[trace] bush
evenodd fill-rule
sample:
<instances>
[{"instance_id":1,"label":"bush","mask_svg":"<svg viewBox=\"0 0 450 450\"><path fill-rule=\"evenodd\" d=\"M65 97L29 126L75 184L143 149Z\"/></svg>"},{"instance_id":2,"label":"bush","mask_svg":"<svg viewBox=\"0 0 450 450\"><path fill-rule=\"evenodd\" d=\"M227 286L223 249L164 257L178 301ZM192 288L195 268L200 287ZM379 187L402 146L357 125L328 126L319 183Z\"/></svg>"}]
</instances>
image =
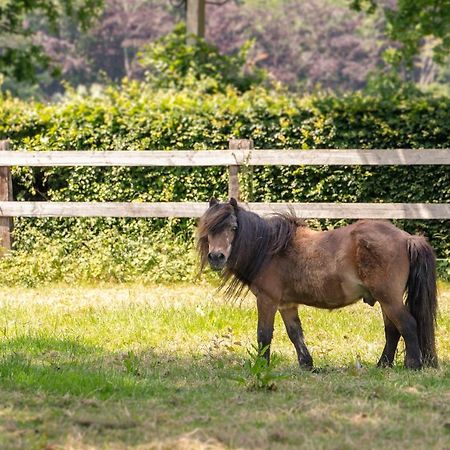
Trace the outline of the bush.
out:
<instances>
[{"instance_id":1,"label":"bush","mask_svg":"<svg viewBox=\"0 0 450 450\"><path fill-rule=\"evenodd\" d=\"M36 230L29 230L28 237L33 237L32 245L28 249L20 248L8 256L0 259L0 284L10 286L17 285L32 286L55 282L75 283L86 282L121 282L160 283L182 281L194 281L198 275L197 259L191 242L182 240L173 235L169 236L162 230L147 236L143 235L132 239L128 236L122 234L115 228L110 228L79 242L79 246L74 246L74 240L52 239Z\"/></svg>"},{"instance_id":2,"label":"bush","mask_svg":"<svg viewBox=\"0 0 450 450\"><path fill-rule=\"evenodd\" d=\"M140 53L140 64L147 69L146 74L146 81L156 88L192 88L197 91L201 90L205 92L224 92L230 85L242 92L249 90L253 86L259 86L266 80L267 76L265 71L254 66L250 68L247 62L247 53L251 46L251 42L246 43L237 54L230 56L220 53L218 48L202 39L192 36L195 45L187 45L186 41L187 35L184 23L180 23L175 27L173 32L165 36L143 48Z\"/></svg>"},{"instance_id":3,"label":"bush","mask_svg":"<svg viewBox=\"0 0 450 450\"><path fill-rule=\"evenodd\" d=\"M284 92L255 88L243 93L229 86L224 93L200 94L192 90L157 90L145 84L126 82L119 88L110 87L85 93L70 92L59 104L24 103L8 97L0 100L0 136L11 139L13 148L23 150L69 150L220 149L227 148L229 138L253 138L256 148L438 148L450 147L450 99L410 93L391 98L355 94L344 96L318 95L298 99ZM273 166L244 171L245 199L257 201L360 202L448 202L450 197L450 175L447 167L281 167ZM227 171L225 167L202 168L79 168L16 168L13 172L15 197L20 200L87 201L205 201L212 196L227 198ZM53 252L85 258L80 249L91 244L98 250L102 241L110 249L112 233L120 244L116 254L132 265L131 246L144 241L148 252L158 252L150 236L161 232L168 240L192 244L195 221L180 219L15 219L15 249L18 255L49 248ZM450 258L449 221L417 221L397 221L406 231L426 233L440 258ZM136 268L131 267L123 276L115 274L113 278L126 281L136 275ZM137 256L137 260L146 271L159 267L160 263L148 266ZM110 277L105 269L101 268L93 278ZM336 222L323 220L322 227L334 226ZM99 267L106 267L107 260L98 262ZM109 249L105 254L114 257Z\"/></svg>"}]
</instances>

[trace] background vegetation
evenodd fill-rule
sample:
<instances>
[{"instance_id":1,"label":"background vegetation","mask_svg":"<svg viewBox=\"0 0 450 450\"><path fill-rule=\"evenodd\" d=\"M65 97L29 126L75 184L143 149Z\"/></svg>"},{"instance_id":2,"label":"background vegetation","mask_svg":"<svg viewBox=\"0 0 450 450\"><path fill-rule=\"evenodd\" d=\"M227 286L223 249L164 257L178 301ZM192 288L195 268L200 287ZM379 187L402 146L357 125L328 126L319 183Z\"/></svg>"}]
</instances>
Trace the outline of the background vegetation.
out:
<instances>
[{"instance_id":1,"label":"background vegetation","mask_svg":"<svg viewBox=\"0 0 450 450\"><path fill-rule=\"evenodd\" d=\"M96 150L149 149L226 148L229 137L252 137L257 148L389 148L450 147L450 100L416 93L400 92L388 98L356 94L343 96L319 95L301 98L260 88L241 93L230 85L205 78L204 82L197 80L197 90L156 90L150 85L132 82L82 95L72 92L59 104L27 103L5 96L1 103L0 134L11 139L14 148L28 150L92 149ZM49 219L17 219L15 225L15 247L17 255L34 251L51 253L36 268L40 280L56 280L79 276L83 278L128 280L131 275L144 275L152 279L172 274L178 279L188 276L195 261L177 264L173 261L187 258L185 251L175 252L170 260L179 270L160 264L168 254L162 247L173 247L175 242L192 247L194 220L130 219ZM257 201L418 202L448 202L450 197L450 177L447 167L265 167L243 172L244 199ZM15 197L20 200L86 201L206 201L212 196L227 198L227 168L89 168L16 168L13 173ZM410 232L423 232L429 237L440 258L448 258L450 249L449 221L407 221L399 224ZM13 279L31 280L33 276L21 274L19 260L1 261L17 268ZM163 268L168 272L164 275L152 275L150 268ZM208 92L212 86L222 86L227 92ZM81 263L89 254L93 261L86 266ZM100 243L106 244L105 253L99 251ZM322 227L331 226L333 222L323 222ZM207 90L199 95L199 85Z\"/></svg>"},{"instance_id":2,"label":"background vegetation","mask_svg":"<svg viewBox=\"0 0 450 450\"><path fill-rule=\"evenodd\" d=\"M354 91L364 87L374 72L388 73L392 64L402 79L415 82L423 89L449 93L450 61L448 54L450 31L448 16L450 9L448 0L399 1L395 0L249 0L236 2L231 0L223 5L208 4L206 18L206 40L228 55L237 53L248 39L253 43L247 64L267 70L272 79L302 93L323 89L338 91ZM64 84L78 85L103 84L108 80L119 83L122 78L144 80L145 67L140 63L140 55L148 44L169 33L184 15L184 3L165 0L30 0L23 2L4 0L0 9L1 22L0 29L0 72L4 78L3 88L23 97L31 94L48 96L64 90Z\"/></svg>"},{"instance_id":3,"label":"background vegetation","mask_svg":"<svg viewBox=\"0 0 450 450\"><path fill-rule=\"evenodd\" d=\"M154 1L91 0L55 2L5 3L0 12L10 30L0 29L0 37L15 33L10 46L0 51L4 82L0 102L0 138L9 138L15 150L122 150L227 148L228 138L253 138L256 148L450 148L450 101L441 83L440 94L421 89L419 60L424 56L421 45L410 46L393 40L392 30L407 26L376 2L354 2L353 7L372 14L357 13L344 2L320 0L229 3L221 7L209 6L207 42L200 40L188 47L184 25L176 25L170 34L165 34L180 17L180 10ZM15 221L14 252L0 262L2 283L31 285L45 281L102 280L129 281L138 278L143 282L192 279L195 272L194 220L126 219L19 219ZM244 200L264 201L407 202L449 202L450 175L446 167L267 167L243 171ZM225 199L227 190L226 168L173 168L153 169L123 168L22 168L14 170L14 196L19 200L92 201L203 201L214 195ZM404 221L397 223L411 233L426 233L441 260L440 276L450 277L449 221ZM424 46L428 38L443 39L442 46L431 46L441 65L429 60L434 74L429 84L445 71L446 27L431 32L425 27L420 35ZM344 221L323 221L315 226L326 227L344 225ZM63 72L64 84L50 72L57 67ZM27 58L27 52L36 50L37 60ZM22 39L23 46L13 46Z\"/></svg>"}]
</instances>

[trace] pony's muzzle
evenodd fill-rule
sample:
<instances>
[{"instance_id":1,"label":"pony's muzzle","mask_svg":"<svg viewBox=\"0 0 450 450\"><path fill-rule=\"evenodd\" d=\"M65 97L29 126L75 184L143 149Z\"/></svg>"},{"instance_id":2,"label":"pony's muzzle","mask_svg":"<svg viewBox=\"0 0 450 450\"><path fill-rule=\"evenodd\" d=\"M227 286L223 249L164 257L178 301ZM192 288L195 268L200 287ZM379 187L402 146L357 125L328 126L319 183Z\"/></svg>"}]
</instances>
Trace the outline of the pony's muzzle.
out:
<instances>
[{"instance_id":1,"label":"pony's muzzle","mask_svg":"<svg viewBox=\"0 0 450 450\"><path fill-rule=\"evenodd\" d=\"M208 261L211 267L215 270L220 270L224 267L226 262L226 258L224 254L221 252L210 252L208 255Z\"/></svg>"}]
</instances>

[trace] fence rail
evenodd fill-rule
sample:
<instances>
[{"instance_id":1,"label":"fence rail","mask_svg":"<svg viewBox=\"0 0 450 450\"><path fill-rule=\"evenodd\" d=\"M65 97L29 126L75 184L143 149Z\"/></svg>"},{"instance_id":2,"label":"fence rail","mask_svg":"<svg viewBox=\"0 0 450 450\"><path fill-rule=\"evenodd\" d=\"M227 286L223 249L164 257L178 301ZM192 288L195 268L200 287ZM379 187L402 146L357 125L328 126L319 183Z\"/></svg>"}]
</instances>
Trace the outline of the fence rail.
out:
<instances>
[{"instance_id":1,"label":"fence rail","mask_svg":"<svg viewBox=\"0 0 450 450\"><path fill-rule=\"evenodd\" d=\"M200 217L207 208L207 203L189 202L142 203L136 202L83 202L21 202L13 201L10 166L44 167L49 166L166 166L170 167L217 166L228 166L229 176L229 196L239 198L239 187L238 172L240 166L289 165L450 165L450 149L419 149L371 150L361 149L341 150L331 149L307 150L255 150L251 140L230 140L229 150L121 151L56 151L44 152L10 151L8 141L0 141L0 245L7 249L11 248L12 217ZM354 203L350 204L328 203L248 203L247 208L261 214L293 210L299 217L336 219L345 218L411 219L450 219L450 204L444 203Z\"/></svg>"},{"instance_id":2,"label":"fence rail","mask_svg":"<svg viewBox=\"0 0 450 450\"><path fill-rule=\"evenodd\" d=\"M274 165L423 165L438 165L449 164L450 151L443 149L433 149L407 150L403 149L387 150L360 150L356 149L344 150L327 149L307 150L270 150L237 149L233 150L191 150L159 151L155 150L145 151L67 151L33 152L16 151L12 152L0 152L0 166L28 166L32 167L59 166L182 166L221 166L246 165L251 166Z\"/></svg>"},{"instance_id":3,"label":"fence rail","mask_svg":"<svg viewBox=\"0 0 450 450\"><path fill-rule=\"evenodd\" d=\"M208 207L208 203L200 202L154 202L150 203L130 202L0 202L0 216L23 217L178 217L192 218L200 217ZM338 219L343 218L408 219L412 218L429 219L450 219L450 204L428 203L417 203L413 204L401 203L356 203L350 204L328 203L252 203L246 203L247 208L255 213L265 214L294 211L297 216L303 218L319 218Z\"/></svg>"}]
</instances>

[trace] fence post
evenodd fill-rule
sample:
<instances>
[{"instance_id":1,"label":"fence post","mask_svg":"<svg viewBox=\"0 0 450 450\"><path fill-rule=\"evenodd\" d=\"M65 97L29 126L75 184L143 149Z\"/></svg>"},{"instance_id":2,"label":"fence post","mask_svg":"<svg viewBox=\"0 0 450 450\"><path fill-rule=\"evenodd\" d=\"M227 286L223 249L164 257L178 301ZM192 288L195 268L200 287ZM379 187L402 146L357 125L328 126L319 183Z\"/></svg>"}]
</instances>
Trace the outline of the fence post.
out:
<instances>
[{"instance_id":1,"label":"fence post","mask_svg":"<svg viewBox=\"0 0 450 450\"><path fill-rule=\"evenodd\" d=\"M11 250L12 239L11 234L13 226L13 222L12 217L0 217L0 256L2 256L6 251ZM11 172L10 167L6 166L4 167L0 167L0 201L9 201L13 200ZM3 139L0 143L0 151L5 151L9 150L9 142Z\"/></svg>"},{"instance_id":2,"label":"fence post","mask_svg":"<svg viewBox=\"0 0 450 450\"><path fill-rule=\"evenodd\" d=\"M229 167L229 198L233 197L238 200L240 200L240 196L239 177L238 178L239 170L239 165L233 165ZM229 150L248 150L253 149L253 141L250 139L229 139Z\"/></svg>"}]
</instances>

